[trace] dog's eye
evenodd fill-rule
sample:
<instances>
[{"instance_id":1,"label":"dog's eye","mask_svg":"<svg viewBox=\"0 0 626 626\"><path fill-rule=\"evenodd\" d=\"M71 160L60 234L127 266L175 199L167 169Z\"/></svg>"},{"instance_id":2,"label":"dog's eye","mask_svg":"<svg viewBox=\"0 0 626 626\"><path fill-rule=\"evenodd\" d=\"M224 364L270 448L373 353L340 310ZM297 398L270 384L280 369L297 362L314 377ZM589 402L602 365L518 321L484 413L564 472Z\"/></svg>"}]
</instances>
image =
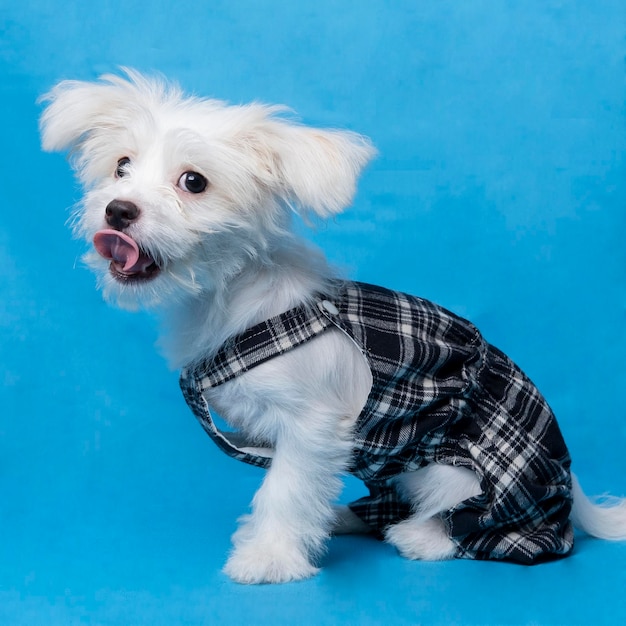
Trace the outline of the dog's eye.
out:
<instances>
[{"instance_id":1,"label":"dog's eye","mask_svg":"<svg viewBox=\"0 0 626 626\"><path fill-rule=\"evenodd\" d=\"M126 167L130 164L130 160L128 157L124 157L118 160L117 167L115 171L115 177L120 178L126 176L127 172Z\"/></svg>"},{"instance_id":2,"label":"dog's eye","mask_svg":"<svg viewBox=\"0 0 626 626\"><path fill-rule=\"evenodd\" d=\"M179 188L189 193L198 194L203 192L207 188L208 182L204 176L196 172L189 171L184 173L183 173L178 182Z\"/></svg>"}]
</instances>

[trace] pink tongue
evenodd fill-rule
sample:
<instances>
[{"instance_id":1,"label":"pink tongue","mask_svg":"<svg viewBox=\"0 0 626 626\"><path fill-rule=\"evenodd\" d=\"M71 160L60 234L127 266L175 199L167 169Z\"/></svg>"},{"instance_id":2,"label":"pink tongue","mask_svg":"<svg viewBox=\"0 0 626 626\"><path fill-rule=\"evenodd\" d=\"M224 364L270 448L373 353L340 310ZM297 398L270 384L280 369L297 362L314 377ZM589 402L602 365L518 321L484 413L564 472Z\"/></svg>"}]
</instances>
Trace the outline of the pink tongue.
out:
<instances>
[{"instance_id":1,"label":"pink tongue","mask_svg":"<svg viewBox=\"0 0 626 626\"><path fill-rule=\"evenodd\" d=\"M140 257L145 256L141 254L137 243L130 237L122 232L110 229L106 229L97 232L93 238L94 247L101 256L123 266L123 272L143 271L146 262L139 263Z\"/></svg>"}]
</instances>

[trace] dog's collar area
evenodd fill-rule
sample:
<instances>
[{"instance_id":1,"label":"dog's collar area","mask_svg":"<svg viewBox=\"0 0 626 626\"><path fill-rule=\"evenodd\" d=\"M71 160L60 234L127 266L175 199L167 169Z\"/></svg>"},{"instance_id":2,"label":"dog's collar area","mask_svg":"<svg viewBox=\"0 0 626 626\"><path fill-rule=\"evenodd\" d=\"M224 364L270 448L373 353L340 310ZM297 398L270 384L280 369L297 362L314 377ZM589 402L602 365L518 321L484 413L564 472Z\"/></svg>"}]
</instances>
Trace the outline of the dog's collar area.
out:
<instances>
[{"instance_id":1,"label":"dog's collar area","mask_svg":"<svg viewBox=\"0 0 626 626\"><path fill-rule=\"evenodd\" d=\"M340 311L336 304L321 293L311 304L299 306L252 326L242 333L226 341L212 358L193 368L193 373L203 390L221 385L270 359L293 349L323 333L329 328L337 325L340 315Z\"/></svg>"},{"instance_id":2,"label":"dog's collar area","mask_svg":"<svg viewBox=\"0 0 626 626\"><path fill-rule=\"evenodd\" d=\"M335 304L331 300L323 299L325 300L318 301L317 305L320 310L329 314L332 316L335 316L339 314L339 310Z\"/></svg>"},{"instance_id":3,"label":"dog's collar area","mask_svg":"<svg viewBox=\"0 0 626 626\"><path fill-rule=\"evenodd\" d=\"M180 380L181 388L186 400L206 432L221 449L231 456L260 467L268 467L273 455L272 448L247 440L241 433L220 430L215 423L204 394L207 389L216 387L281 354L298 347L338 324L340 310L331 300L320 294L310 305L301 305L248 328L245 332L226 341L211 359L194 367L182 368Z\"/></svg>"}]
</instances>

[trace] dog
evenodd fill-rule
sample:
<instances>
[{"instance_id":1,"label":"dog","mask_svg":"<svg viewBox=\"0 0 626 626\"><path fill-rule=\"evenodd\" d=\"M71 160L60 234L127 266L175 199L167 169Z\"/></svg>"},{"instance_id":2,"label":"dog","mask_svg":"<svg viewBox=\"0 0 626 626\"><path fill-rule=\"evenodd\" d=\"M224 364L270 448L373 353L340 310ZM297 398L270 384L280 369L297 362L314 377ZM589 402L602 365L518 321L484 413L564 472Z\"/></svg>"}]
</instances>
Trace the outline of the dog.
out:
<instances>
[{"instance_id":1,"label":"dog","mask_svg":"<svg viewBox=\"0 0 626 626\"><path fill-rule=\"evenodd\" d=\"M231 457L268 469L247 515L241 519L224 572L240 583L276 583L304 579L315 574L328 537L334 533L371 533L387 540L409 559L436 560L459 558L506 560L530 565L572 553L574 525L596 538L626 540L626 499L616 499L601 505L587 498L570 471L569 454L551 410L532 382L469 322L426 300L337 277L323 256L292 232L291 213L329 217L350 205L359 173L376 153L369 140L353 132L310 128L294 122L285 108L255 103L235 106L219 101L188 96L164 79L126 70L124 74L103 76L97 82L62 81L43 97L42 144L46 151L67 151L86 192L73 215L74 234L91 244L84 260L96 273L105 298L127 309L148 308L159 310L163 324L161 347L172 365L181 369L181 386L187 402L215 443ZM336 505L345 472L361 478L370 494L347 507ZM234 430L219 431L210 411L215 409Z\"/></svg>"}]
</instances>

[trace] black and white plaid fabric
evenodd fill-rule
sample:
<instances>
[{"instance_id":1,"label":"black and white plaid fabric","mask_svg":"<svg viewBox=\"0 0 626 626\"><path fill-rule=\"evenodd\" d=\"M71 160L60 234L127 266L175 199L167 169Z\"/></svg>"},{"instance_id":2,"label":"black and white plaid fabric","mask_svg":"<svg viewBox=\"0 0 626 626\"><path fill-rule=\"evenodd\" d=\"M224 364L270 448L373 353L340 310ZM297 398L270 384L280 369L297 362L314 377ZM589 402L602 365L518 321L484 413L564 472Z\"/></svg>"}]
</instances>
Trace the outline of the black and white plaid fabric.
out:
<instances>
[{"instance_id":1,"label":"black and white plaid fabric","mask_svg":"<svg viewBox=\"0 0 626 626\"><path fill-rule=\"evenodd\" d=\"M378 531L411 515L410 506L394 488L392 478L432 463L468 467L477 474L484 492L444 514L450 536L458 546L458 557L506 560L529 564L565 555L572 550L570 457L551 409L531 381L501 351L487 343L473 325L443 308L419 298L360 283L345 282L330 304L297 308L266 321L227 342L211 361L182 371L181 385L185 398L207 432L228 455L265 468L271 463L271 452L264 443L247 441L238 434L217 430L202 392L225 382L259 364L300 345L332 327L342 330L359 346L370 366L374 384L356 425L351 473L364 480L371 494L350 505L354 513Z\"/></svg>"}]
</instances>

